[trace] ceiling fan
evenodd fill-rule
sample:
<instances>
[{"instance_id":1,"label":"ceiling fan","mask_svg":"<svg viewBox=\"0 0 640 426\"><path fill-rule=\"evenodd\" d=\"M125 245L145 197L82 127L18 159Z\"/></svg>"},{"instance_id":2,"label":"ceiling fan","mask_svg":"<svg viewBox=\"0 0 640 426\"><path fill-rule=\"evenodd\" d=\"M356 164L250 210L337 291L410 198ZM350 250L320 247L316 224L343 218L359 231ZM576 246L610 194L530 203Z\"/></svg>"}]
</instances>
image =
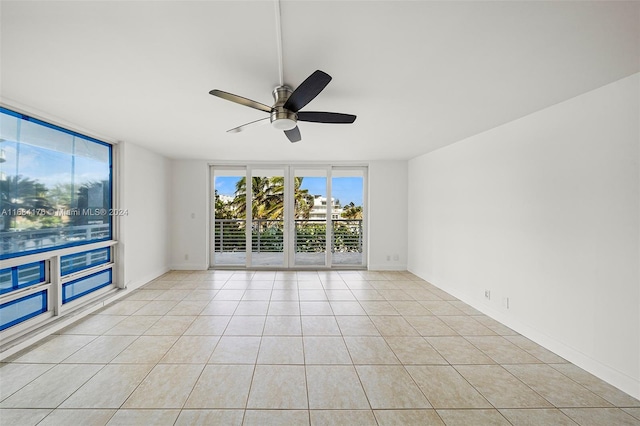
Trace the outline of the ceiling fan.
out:
<instances>
[{"instance_id":1,"label":"ceiling fan","mask_svg":"<svg viewBox=\"0 0 640 426\"><path fill-rule=\"evenodd\" d=\"M236 103L269 113L269 117L254 121L229 130L230 133L240 132L253 125L261 123L269 119L273 127L279 130L283 130L288 139L292 142L297 142L301 140L300 130L297 126L298 121L322 123L330 123L351 124L356 120L356 115L330 112L299 111L319 94L327 85L331 81L331 77L326 73L317 69L294 90L287 86L283 85L277 87L272 91L275 102L272 107L246 98L216 89L209 91L210 94Z\"/></svg>"},{"instance_id":2,"label":"ceiling fan","mask_svg":"<svg viewBox=\"0 0 640 426\"><path fill-rule=\"evenodd\" d=\"M266 123L266 119L271 121L272 126L278 130L283 130L288 139L293 143L301 140L301 134L296 122L301 121L320 123L351 124L356 120L356 115L330 112L299 111L315 98L333 78L321 70L317 70L308 77L294 90L283 84L282 32L280 8L280 0L275 0L275 6L280 78L280 85L273 90L274 104L270 106L230 93L215 89L210 91L209 93L220 98L269 113L268 117L245 124L229 130L230 133L240 132L251 126Z\"/></svg>"}]
</instances>

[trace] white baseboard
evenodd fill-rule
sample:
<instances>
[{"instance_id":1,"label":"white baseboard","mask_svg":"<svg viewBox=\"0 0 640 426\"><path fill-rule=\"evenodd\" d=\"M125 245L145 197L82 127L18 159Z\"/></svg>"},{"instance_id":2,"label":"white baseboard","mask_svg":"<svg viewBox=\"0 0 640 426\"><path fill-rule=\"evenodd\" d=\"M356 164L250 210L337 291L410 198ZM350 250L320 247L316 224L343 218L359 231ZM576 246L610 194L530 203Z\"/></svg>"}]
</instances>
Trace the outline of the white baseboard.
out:
<instances>
[{"instance_id":1,"label":"white baseboard","mask_svg":"<svg viewBox=\"0 0 640 426\"><path fill-rule=\"evenodd\" d=\"M431 282L430 283L466 303L474 308L551 351L565 359L635 398L640 400L640 381L611 367L552 337L531 326L516 319L506 313L487 305L484 300L473 297L466 293ZM414 275L419 276L416 272L410 270Z\"/></svg>"},{"instance_id":2,"label":"white baseboard","mask_svg":"<svg viewBox=\"0 0 640 426\"><path fill-rule=\"evenodd\" d=\"M179 264L174 264L170 265L170 269L173 270L194 270L198 271L207 270L209 265L205 265L197 263L177 263Z\"/></svg>"},{"instance_id":3,"label":"white baseboard","mask_svg":"<svg viewBox=\"0 0 640 426\"><path fill-rule=\"evenodd\" d=\"M373 271L406 271L407 269L407 265L405 264L389 264L386 263L382 264L372 264L368 265L368 270Z\"/></svg>"},{"instance_id":4,"label":"white baseboard","mask_svg":"<svg viewBox=\"0 0 640 426\"><path fill-rule=\"evenodd\" d=\"M147 274L143 277L126 283L126 288L129 290L134 290L144 285L157 278L170 271L170 269L167 265L163 267L158 269L153 272Z\"/></svg>"}]
</instances>

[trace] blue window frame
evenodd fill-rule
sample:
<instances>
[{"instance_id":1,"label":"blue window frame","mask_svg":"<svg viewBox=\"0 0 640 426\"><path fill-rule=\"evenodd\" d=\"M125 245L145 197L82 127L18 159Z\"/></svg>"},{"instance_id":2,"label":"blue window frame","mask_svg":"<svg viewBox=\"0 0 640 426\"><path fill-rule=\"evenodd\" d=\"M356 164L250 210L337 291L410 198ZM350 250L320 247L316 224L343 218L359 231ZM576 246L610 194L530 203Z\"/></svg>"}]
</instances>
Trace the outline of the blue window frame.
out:
<instances>
[{"instance_id":1,"label":"blue window frame","mask_svg":"<svg viewBox=\"0 0 640 426\"><path fill-rule=\"evenodd\" d=\"M62 288L62 303L64 304L81 297L106 286L112 283L112 270L108 268L107 270L92 274L82 278L74 280L64 284Z\"/></svg>"},{"instance_id":2,"label":"blue window frame","mask_svg":"<svg viewBox=\"0 0 640 426\"><path fill-rule=\"evenodd\" d=\"M64 256L61 257L61 275L66 275L86 269L103 264L111 262L111 251L110 247L98 249Z\"/></svg>"},{"instance_id":3,"label":"blue window frame","mask_svg":"<svg viewBox=\"0 0 640 426\"><path fill-rule=\"evenodd\" d=\"M10 258L67 247L112 239L112 218L110 214L112 206L112 148L109 144L22 114L0 107L0 259Z\"/></svg>"},{"instance_id":4,"label":"blue window frame","mask_svg":"<svg viewBox=\"0 0 640 426\"><path fill-rule=\"evenodd\" d=\"M43 261L31 263L17 266L0 270L0 295L16 290L38 284L45 281L45 262Z\"/></svg>"},{"instance_id":5,"label":"blue window frame","mask_svg":"<svg viewBox=\"0 0 640 426\"><path fill-rule=\"evenodd\" d=\"M4 330L12 326L41 314L47 311L47 291L44 290L0 305L0 331Z\"/></svg>"}]
</instances>

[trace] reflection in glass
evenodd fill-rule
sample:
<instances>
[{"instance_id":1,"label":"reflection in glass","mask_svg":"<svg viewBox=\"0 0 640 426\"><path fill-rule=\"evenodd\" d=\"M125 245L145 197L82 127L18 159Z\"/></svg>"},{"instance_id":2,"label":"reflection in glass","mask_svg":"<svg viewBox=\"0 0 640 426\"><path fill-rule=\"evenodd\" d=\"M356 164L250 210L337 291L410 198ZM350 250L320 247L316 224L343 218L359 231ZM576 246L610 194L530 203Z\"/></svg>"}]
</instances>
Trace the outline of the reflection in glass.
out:
<instances>
[{"instance_id":1,"label":"reflection in glass","mask_svg":"<svg viewBox=\"0 0 640 426\"><path fill-rule=\"evenodd\" d=\"M111 207L111 146L102 142L42 122L0 107L0 258L7 258L67 246L111 239L111 220L109 215Z\"/></svg>"}]
</instances>

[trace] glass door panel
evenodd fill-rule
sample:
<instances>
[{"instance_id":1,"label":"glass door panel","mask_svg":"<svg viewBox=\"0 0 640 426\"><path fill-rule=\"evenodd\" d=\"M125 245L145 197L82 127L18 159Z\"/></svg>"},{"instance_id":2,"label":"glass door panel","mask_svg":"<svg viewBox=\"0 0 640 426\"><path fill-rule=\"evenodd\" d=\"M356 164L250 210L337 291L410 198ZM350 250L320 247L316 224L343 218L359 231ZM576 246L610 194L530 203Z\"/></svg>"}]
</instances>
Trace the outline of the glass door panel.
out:
<instances>
[{"instance_id":1,"label":"glass door panel","mask_svg":"<svg viewBox=\"0 0 640 426\"><path fill-rule=\"evenodd\" d=\"M298 266L327 266L327 215L330 210L330 204L327 206L327 169L301 169L295 168L293 175L293 198L294 202L293 223L294 235L292 236L294 247L293 251L294 255L293 265Z\"/></svg>"},{"instance_id":2,"label":"glass door panel","mask_svg":"<svg viewBox=\"0 0 640 426\"><path fill-rule=\"evenodd\" d=\"M363 224L364 214L364 187L365 169L355 168L336 168L332 168L331 193L336 205L331 214L331 252L332 266L365 266L364 250L365 249Z\"/></svg>"},{"instance_id":3,"label":"glass door panel","mask_svg":"<svg viewBox=\"0 0 640 426\"><path fill-rule=\"evenodd\" d=\"M282 166L277 168L258 168L250 170L251 182L251 231L251 253L249 266L260 267L283 267L287 266L285 262L285 213L286 209L285 198L285 170Z\"/></svg>"},{"instance_id":4,"label":"glass door panel","mask_svg":"<svg viewBox=\"0 0 640 426\"><path fill-rule=\"evenodd\" d=\"M224 267L273 268L366 267L366 234L365 229L366 167L338 167L311 165L306 166L251 165L246 166L214 166L212 174L213 184L211 226L212 230L211 265Z\"/></svg>"},{"instance_id":5,"label":"glass door panel","mask_svg":"<svg viewBox=\"0 0 640 426\"><path fill-rule=\"evenodd\" d=\"M245 266L247 258L246 253L246 199L242 197L246 182L246 170L242 168L229 169L223 168L215 168L213 174L214 196L213 208L214 214L213 227L214 241L212 253L212 265L217 266Z\"/></svg>"}]
</instances>

